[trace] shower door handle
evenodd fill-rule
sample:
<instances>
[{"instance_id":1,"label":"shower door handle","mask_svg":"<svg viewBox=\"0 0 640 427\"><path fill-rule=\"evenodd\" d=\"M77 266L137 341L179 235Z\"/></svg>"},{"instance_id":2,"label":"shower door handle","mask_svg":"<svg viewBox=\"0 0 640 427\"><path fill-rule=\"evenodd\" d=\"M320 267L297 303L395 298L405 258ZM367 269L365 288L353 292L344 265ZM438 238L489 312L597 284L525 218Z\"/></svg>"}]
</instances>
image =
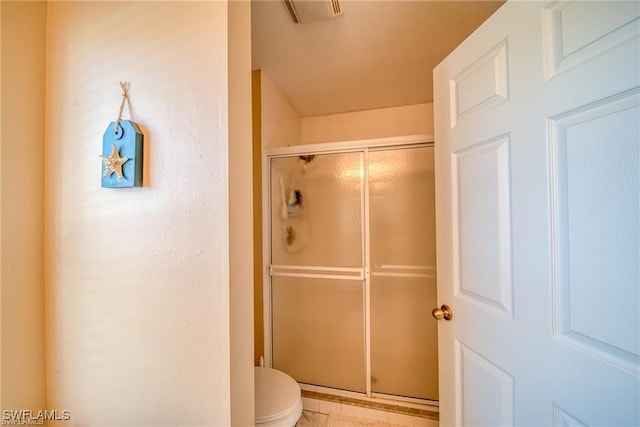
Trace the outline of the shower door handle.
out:
<instances>
[{"instance_id":1,"label":"shower door handle","mask_svg":"<svg viewBox=\"0 0 640 427\"><path fill-rule=\"evenodd\" d=\"M432 310L432 315L436 320L440 320L445 319L443 320L450 321L453 317L453 313L451 308L447 305L442 305L441 307L437 307Z\"/></svg>"}]
</instances>

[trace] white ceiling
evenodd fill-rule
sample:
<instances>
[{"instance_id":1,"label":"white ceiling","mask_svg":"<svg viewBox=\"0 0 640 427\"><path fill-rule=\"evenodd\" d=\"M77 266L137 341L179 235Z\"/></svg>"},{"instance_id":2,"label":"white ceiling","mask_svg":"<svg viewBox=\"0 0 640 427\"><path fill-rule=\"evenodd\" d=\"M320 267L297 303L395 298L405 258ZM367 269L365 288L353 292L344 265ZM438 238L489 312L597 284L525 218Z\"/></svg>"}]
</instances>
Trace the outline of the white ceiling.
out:
<instances>
[{"instance_id":1,"label":"white ceiling","mask_svg":"<svg viewBox=\"0 0 640 427\"><path fill-rule=\"evenodd\" d=\"M302 117L429 102L433 101L432 70L443 59L501 5L503 1L457 1L342 0L343 14L331 19L300 24L293 24L281 0L252 0L252 69L262 69L288 99Z\"/></svg>"}]
</instances>

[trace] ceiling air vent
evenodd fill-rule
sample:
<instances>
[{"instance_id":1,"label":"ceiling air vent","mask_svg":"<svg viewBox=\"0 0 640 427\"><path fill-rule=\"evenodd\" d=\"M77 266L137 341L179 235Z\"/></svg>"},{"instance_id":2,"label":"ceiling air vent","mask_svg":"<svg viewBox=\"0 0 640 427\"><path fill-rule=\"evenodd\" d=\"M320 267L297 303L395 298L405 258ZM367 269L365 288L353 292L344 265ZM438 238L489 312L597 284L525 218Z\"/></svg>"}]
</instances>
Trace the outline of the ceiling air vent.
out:
<instances>
[{"instance_id":1,"label":"ceiling air vent","mask_svg":"<svg viewBox=\"0 0 640 427\"><path fill-rule=\"evenodd\" d=\"M342 14L342 8L340 0L282 0L286 10L294 23L305 23L332 18Z\"/></svg>"},{"instance_id":2,"label":"ceiling air vent","mask_svg":"<svg viewBox=\"0 0 640 427\"><path fill-rule=\"evenodd\" d=\"M329 0L331 15L332 13L332 17L338 16L338 15L342 14L342 10L341 5L339 0Z\"/></svg>"}]
</instances>

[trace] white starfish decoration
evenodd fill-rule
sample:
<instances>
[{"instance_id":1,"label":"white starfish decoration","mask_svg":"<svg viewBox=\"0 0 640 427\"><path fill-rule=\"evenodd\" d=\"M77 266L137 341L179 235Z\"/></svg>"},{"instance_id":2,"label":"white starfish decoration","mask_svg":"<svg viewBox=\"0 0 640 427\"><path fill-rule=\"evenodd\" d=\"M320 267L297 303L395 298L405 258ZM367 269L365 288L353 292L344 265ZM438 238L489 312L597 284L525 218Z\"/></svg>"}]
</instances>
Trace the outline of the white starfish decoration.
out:
<instances>
[{"instance_id":1,"label":"white starfish decoration","mask_svg":"<svg viewBox=\"0 0 640 427\"><path fill-rule=\"evenodd\" d=\"M112 144L112 150L110 156L100 156L103 160L105 168L104 172L103 177L107 177L114 173L118 176L118 179L123 179L122 166L125 162L129 160L127 157L120 157L118 150L115 144Z\"/></svg>"}]
</instances>

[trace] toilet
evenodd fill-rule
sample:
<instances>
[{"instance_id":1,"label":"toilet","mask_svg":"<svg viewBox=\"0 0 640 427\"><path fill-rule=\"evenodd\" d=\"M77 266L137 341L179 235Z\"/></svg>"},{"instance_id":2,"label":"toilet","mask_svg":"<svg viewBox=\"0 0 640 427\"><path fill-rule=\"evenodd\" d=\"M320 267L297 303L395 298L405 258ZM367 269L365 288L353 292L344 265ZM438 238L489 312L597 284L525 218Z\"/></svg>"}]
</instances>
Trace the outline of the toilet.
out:
<instances>
[{"instance_id":1,"label":"toilet","mask_svg":"<svg viewBox=\"0 0 640 427\"><path fill-rule=\"evenodd\" d=\"M255 367L255 426L291 427L295 426L301 415L303 406L300 386L295 380L283 372L275 369L263 367Z\"/></svg>"}]
</instances>

